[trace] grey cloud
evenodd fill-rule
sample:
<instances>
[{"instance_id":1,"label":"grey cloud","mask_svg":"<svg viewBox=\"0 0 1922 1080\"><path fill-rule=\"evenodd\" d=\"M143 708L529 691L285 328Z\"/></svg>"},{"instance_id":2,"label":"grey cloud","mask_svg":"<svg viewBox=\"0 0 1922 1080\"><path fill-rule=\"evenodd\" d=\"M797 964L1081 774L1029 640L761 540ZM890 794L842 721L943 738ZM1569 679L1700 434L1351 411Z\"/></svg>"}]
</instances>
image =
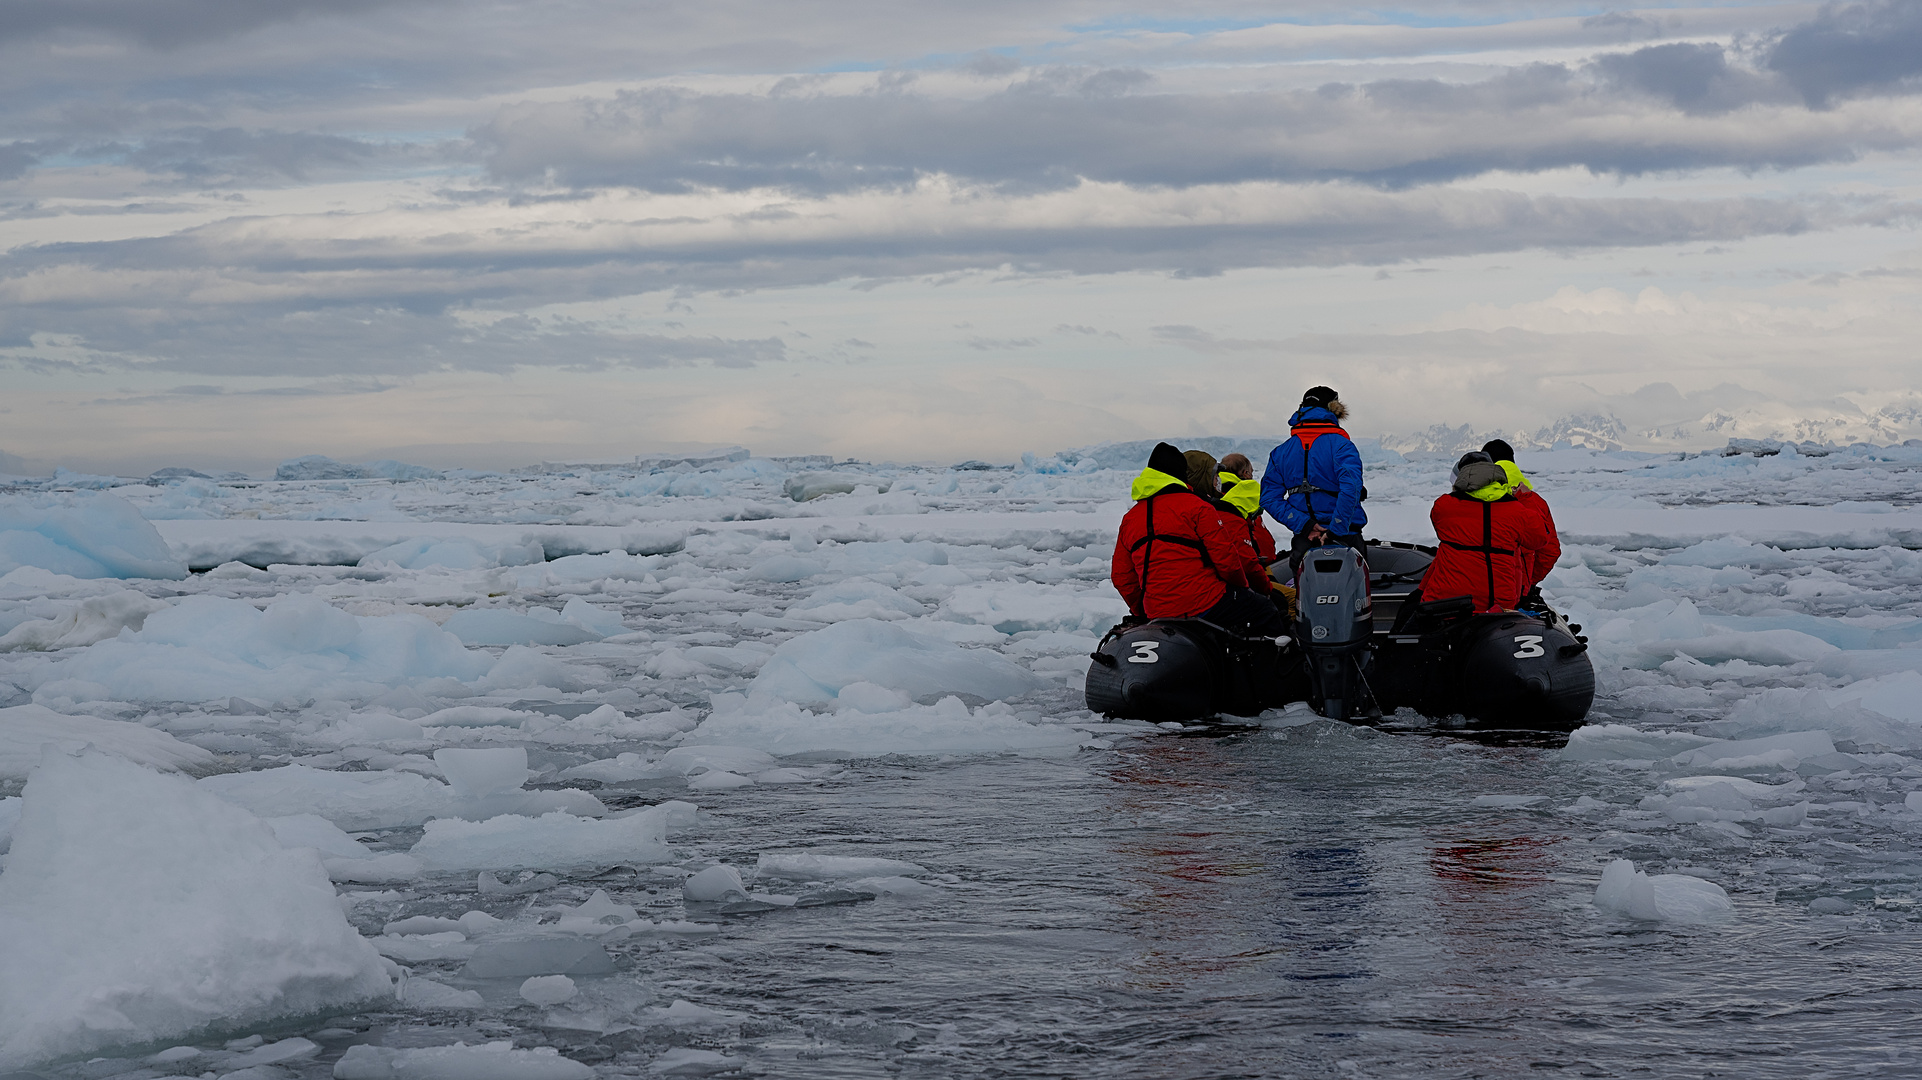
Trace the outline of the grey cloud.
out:
<instances>
[{"instance_id":1,"label":"grey cloud","mask_svg":"<svg viewBox=\"0 0 1922 1080\"><path fill-rule=\"evenodd\" d=\"M1767 199L1582 199L1492 191L1382 192L1340 189L1317 193L1313 211L1297 219L1200 225L1166 223L1052 228L1031 223L838 236L754 232L670 245L514 249L472 245L472 238L449 235L431 247L404 240L289 241L256 219L237 219L158 238L21 248L0 256L0 296L11 279L64 267L162 272L192 290L194 273L216 273L278 292L303 289L316 305L368 303L426 313L465 302L546 303L657 290L755 288L859 278L895 278L1008 265L1021 272L1099 273L1146 268L1197 274L1249 266L1387 264L1470 253L1720 241L1856 223L1898 224L1915 218L1914 206L1818 207Z\"/></svg>"},{"instance_id":2,"label":"grey cloud","mask_svg":"<svg viewBox=\"0 0 1922 1080\"><path fill-rule=\"evenodd\" d=\"M134 40L153 47L175 48L191 43L222 39L266 25L314 17L339 17L387 6L396 0L0 0L0 43L80 32Z\"/></svg>"},{"instance_id":3,"label":"grey cloud","mask_svg":"<svg viewBox=\"0 0 1922 1080\"><path fill-rule=\"evenodd\" d=\"M237 128L175 130L131 146L107 145L93 149L92 156L110 157L152 172L175 175L200 184L232 182L244 179L304 180L325 175L363 175L372 167L436 162L445 158L435 147L404 143L378 143L321 133L293 131L250 131Z\"/></svg>"},{"instance_id":4,"label":"grey cloud","mask_svg":"<svg viewBox=\"0 0 1922 1080\"><path fill-rule=\"evenodd\" d=\"M750 237L667 251L439 251L402 241L360 243L268 241L270 218L191 229L170 238L17 248L0 257L0 296L22 281L47 282L94 274L63 299L49 299L39 284L0 306L0 338L23 337L27 331L71 337L94 355L89 371L134 366L217 376L401 375L451 369L506 372L522 367L749 366L787 358L783 341L615 332L590 324L511 315L488 324L460 314L465 308L522 311L546 304L657 292L718 291L923 277L1008 265L1018 273L1068 273L1396 263L1434 257L1546 247L1569 250L1792 233L1853 220L1836 212L1765 200L1566 199L1499 192L1354 193L1310 218L1294 222L1161 227L943 230L931 235L792 240ZM1163 328L1162 338L1204 352L1265 347ZM983 348L1023 344L983 337ZM256 299L205 300L223 294Z\"/></svg>"},{"instance_id":5,"label":"grey cloud","mask_svg":"<svg viewBox=\"0 0 1922 1080\"><path fill-rule=\"evenodd\" d=\"M1176 324L1151 327L1151 333L1159 340L1184 347L1205 355L1220 355L1251 352L1274 352L1283 347L1284 343L1276 340L1223 338L1192 325Z\"/></svg>"},{"instance_id":6,"label":"grey cloud","mask_svg":"<svg viewBox=\"0 0 1922 1080\"><path fill-rule=\"evenodd\" d=\"M1659 45L1600 58L1590 69L1532 63L1482 81L1390 80L1301 91L1171 94L1112 91L1142 85L1131 72L1041 73L1000 93L966 101L915 94L701 94L678 90L629 91L607 99L512 105L471 133L493 176L507 184L554 180L574 188L627 187L666 192L708 187L731 190L772 187L812 194L903 186L930 174L1021 190L1071 186L1081 179L1172 187L1257 180L1306 181L1345 180L1390 187L1445 182L1497 170L1529 172L1568 167L1622 175L1714 167L1785 168L1852 159L1868 149L1907 149L1913 140L1903 129L1853 124L1735 131L1715 115L1748 104L1792 101L1795 95L1777 79L1731 64L1720 46ZM1650 97L1683 113L1649 123Z\"/></svg>"},{"instance_id":7,"label":"grey cloud","mask_svg":"<svg viewBox=\"0 0 1922 1080\"><path fill-rule=\"evenodd\" d=\"M92 355L84 370L102 373L125 368L199 375L300 377L413 375L453 370L505 373L520 368L564 368L576 370L639 369L707 365L739 369L787 359L781 339L732 339L600 331L590 326L542 325L520 316L480 327L447 314L365 304L299 309L262 305L253 309L211 305L169 311L108 309L37 313L42 328L75 335ZM45 363L24 363L17 355L14 363L45 371L54 370Z\"/></svg>"},{"instance_id":8,"label":"grey cloud","mask_svg":"<svg viewBox=\"0 0 1922 1080\"><path fill-rule=\"evenodd\" d=\"M1617 87L1659 98L1690 114L1720 113L1756 103L1778 103L1795 97L1789 88L1760 74L1729 64L1727 49L1715 44L1680 43L1643 48L1630 53L1605 55L1594 60L1594 69Z\"/></svg>"},{"instance_id":9,"label":"grey cloud","mask_svg":"<svg viewBox=\"0 0 1922 1080\"><path fill-rule=\"evenodd\" d=\"M0 145L0 180L9 180L21 176L40 161L41 156L30 143L17 142Z\"/></svg>"},{"instance_id":10,"label":"grey cloud","mask_svg":"<svg viewBox=\"0 0 1922 1080\"><path fill-rule=\"evenodd\" d=\"M1833 98L1867 92L1900 89L1913 90L1916 78L1922 75L1922 5L1908 0L1883 0L1874 3L1834 4L1826 6L1816 18L1788 30L1774 42L1766 66L1781 75L1814 105L1826 105Z\"/></svg>"}]
</instances>

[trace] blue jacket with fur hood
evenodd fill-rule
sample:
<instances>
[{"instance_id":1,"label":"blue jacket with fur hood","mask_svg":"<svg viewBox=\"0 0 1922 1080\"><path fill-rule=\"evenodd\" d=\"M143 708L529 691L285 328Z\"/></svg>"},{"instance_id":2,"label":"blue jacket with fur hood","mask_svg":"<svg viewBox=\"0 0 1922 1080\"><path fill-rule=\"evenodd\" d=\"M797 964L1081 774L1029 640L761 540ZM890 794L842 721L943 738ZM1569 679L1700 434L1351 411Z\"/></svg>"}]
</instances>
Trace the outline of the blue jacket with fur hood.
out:
<instances>
[{"instance_id":1,"label":"blue jacket with fur hood","mask_svg":"<svg viewBox=\"0 0 1922 1080\"><path fill-rule=\"evenodd\" d=\"M1293 533L1304 533L1311 525L1311 519L1338 536L1359 533L1368 521L1361 503L1363 472L1360 454L1332 411L1318 406L1304 406L1290 418L1291 436L1272 451L1261 481L1261 505L1265 511ZM1317 490L1289 492L1305 483Z\"/></svg>"}]
</instances>

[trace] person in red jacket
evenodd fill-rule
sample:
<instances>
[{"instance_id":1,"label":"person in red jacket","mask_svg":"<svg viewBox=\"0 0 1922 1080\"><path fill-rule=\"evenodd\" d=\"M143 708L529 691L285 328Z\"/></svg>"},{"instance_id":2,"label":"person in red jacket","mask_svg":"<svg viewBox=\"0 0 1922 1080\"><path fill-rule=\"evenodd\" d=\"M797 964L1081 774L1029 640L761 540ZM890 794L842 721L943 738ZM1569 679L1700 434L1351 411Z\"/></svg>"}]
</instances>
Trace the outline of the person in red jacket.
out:
<instances>
[{"instance_id":1,"label":"person in red jacket","mask_svg":"<svg viewBox=\"0 0 1922 1080\"><path fill-rule=\"evenodd\" d=\"M1505 471L1485 453L1473 452L1461 458L1451 491L1438 498L1431 508L1431 520L1441 545L1425 576L1420 589L1424 603L1468 596L1476 612L1513 610L1526 591L1525 572L1531 572L1536 552L1548 547L1552 536L1539 515L1514 497Z\"/></svg>"},{"instance_id":2,"label":"person in red jacket","mask_svg":"<svg viewBox=\"0 0 1922 1080\"><path fill-rule=\"evenodd\" d=\"M1539 586L1558 561L1562 553L1557 531L1548 503L1535 490L1516 464L1512 447L1504 440L1496 439L1489 442L1482 448L1505 473L1517 500L1539 516L1547 531L1548 542L1545 546L1532 552L1529 566L1525 569L1523 587L1524 599L1540 600Z\"/></svg>"},{"instance_id":3,"label":"person in red jacket","mask_svg":"<svg viewBox=\"0 0 1922 1080\"><path fill-rule=\"evenodd\" d=\"M1257 551L1258 558L1264 567L1274 562L1277 557L1276 540L1266 526L1260 500L1260 484L1254 479L1252 462L1245 455L1231 452L1220 460L1218 478L1222 491L1221 499L1235 509L1248 523L1250 539Z\"/></svg>"},{"instance_id":4,"label":"person in red jacket","mask_svg":"<svg viewBox=\"0 0 1922 1080\"><path fill-rule=\"evenodd\" d=\"M1287 624L1272 603L1251 588L1246 568L1255 562L1255 553L1247 538L1246 524L1193 491L1187 484L1188 464L1180 451L1168 443L1156 445L1146 467L1133 483L1131 494L1135 502L1122 520L1112 561L1112 582L1134 615L1145 618L1197 618L1237 631L1276 637L1287 632Z\"/></svg>"}]
</instances>

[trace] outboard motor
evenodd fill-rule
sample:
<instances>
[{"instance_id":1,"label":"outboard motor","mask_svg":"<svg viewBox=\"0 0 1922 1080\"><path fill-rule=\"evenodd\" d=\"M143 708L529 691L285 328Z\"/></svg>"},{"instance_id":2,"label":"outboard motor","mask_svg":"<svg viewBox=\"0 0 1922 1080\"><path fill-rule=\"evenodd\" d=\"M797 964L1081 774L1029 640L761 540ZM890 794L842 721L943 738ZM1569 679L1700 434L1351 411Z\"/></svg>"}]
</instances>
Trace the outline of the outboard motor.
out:
<instances>
[{"instance_id":1,"label":"outboard motor","mask_svg":"<svg viewBox=\"0 0 1922 1080\"><path fill-rule=\"evenodd\" d=\"M1368 686L1365 673L1373 624L1368 568L1361 552L1346 546L1330 545L1305 552L1297 578L1298 638L1305 652L1312 703L1322 716L1339 720L1380 715L1380 710Z\"/></svg>"}]
</instances>

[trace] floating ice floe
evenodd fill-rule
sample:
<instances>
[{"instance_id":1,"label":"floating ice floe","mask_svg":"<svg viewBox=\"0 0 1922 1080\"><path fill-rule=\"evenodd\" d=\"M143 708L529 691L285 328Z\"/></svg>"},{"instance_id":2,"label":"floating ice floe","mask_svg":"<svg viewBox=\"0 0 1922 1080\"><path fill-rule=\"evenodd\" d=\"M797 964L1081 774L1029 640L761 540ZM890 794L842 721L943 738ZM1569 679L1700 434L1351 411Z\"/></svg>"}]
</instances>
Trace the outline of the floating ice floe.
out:
<instances>
[{"instance_id":1,"label":"floating ice floe","mask_svg":"<svg viewBox=\"0 0 1922 1080\"><path fill-rule=\"evenodd\" d=\"M1608 865L1594 895L1594 904L1604 910L1636 919L1651 921L1702 922L1729 914L1733 909L1727 894L1718 884L1695 877L1676 874L1649 875L1635 869L1633 861L1618 858Z\"/></svg>"},{"instance_id":2,"label":"floating ice floe","mask_svg":"<svg viewBox=\"0 0 1922 1080\"><path fill-rule=\"evenodd\" d=\"M333 1069L334 1080L591 1080L595 1075L593 1068L565 1057L550 1046L516 1050L510 1040L473 1046L458 1042L450 1046L421 1048L390 1048L361 1044L350 1047Z\"/></svg>"},{"instance_id":3,"label":"floating ice floe","mask_svg":"<svg viewBox=\"0 0 1922 1080\"><path fill-rule=\"evenodd\" d=\"M62 714L40 705L31 704L0 709L0 780L23 780L40 761L47 746L70 752L89 746L127 760L167 770L196 771L211 768L216 757L207 750L179 740L164 731L124 721Z\"/></svg>"},{"instance_id":4,"label":"floating ice floe","mask_svg":"<svg viewBox=\"0 0 1922 1080\"><path fill-rule=\"evenodd\" d=\"M578 677L553 658L511 651L498 660L466 648L459 638L419 615L354 616L312 596L287 596L268 605L264 611L242 601L200 595L186 597L170 607L146 617L143 627L23 672L36 688L77 700L196 702L242 697L270 701L323 697L349 700L370 698L398 685L433 688L458 696L474 692L471 687L527 686L578 681Z\"/></svg>"},{"instance_id":5,"label":"floating ice floe","mask_svg":"<svg viewBox=\"0 0 1922 1080\"><path fill-rule=\"evenodd\" d=\"M619 614L590 604L578 597L570 599L558 613L549 608L534 606L520 612L498 609L473 609L456 612L441 627L469 645L539 645L562 646L597 640L625 632L626 628Z\"/></svg>"},{"instance_id":6,"label":"floating ice floe","mask_svg":"<svg viewBox=\"0 0 1922 1080\"><path fill-rule=\"evenodd\" d=\"M358 1005L393 994L381 957L346 923L332 886L313 850L284 848L266 822L184 781L93 750L74 756L50 750L26 784L21 812L0 884L0 1069L23 1069L40 1062L181 1036L212 1024L237 1025Z\"/></svg>"},{"instance_id":7,"label":"floating ice floe","mask_svg":"<svg viewBox=\"0 0 1922 1080\"><path fill-rule=\"evenodd\" d=\"M1073 749L1085 738L1070 726L1024 721L1008 704L996 703L972 709L956 697L946 697L929 706L913 704L897 694L875 712L852 706L833 712L814 712L792 702L771 704L735 695L716 695L713 713L685 738L689 744L710 742L759 747L777 755L827 751L856 758L889 755L998 753Z\"/></svg>"},{"instance_id":8,"label":"floating ice floe","mask_svg":"<svg viewBox=\"0 0 1922 1080\"><path fill-rule=\"evenodd\" d=\"M1043 685L1036 676L993 651L965 649L945 640L891 623L857 618L798 636L779 646L758 672L748 694L757 701L823 704L835 702L843 689L859 682L895 690L915 699L963 692L989 700L1019 696Z\"/></svg>"},{"instance_id":9,"label":"floating ice floe","mask_svg":"<svg viewBox=\"0 0 1922 1080\"><path fill-rule=\"evenodd\" d=\"M528 774L526 750L519 747L498 748L438 750L434 760L451 782L447 785L419 773L395 770L340 772L294 764L250 772L220 774L200 780L203 789L270 819L312 814L347 830L368 830L419 825L440 817L482 820L503 815L554 813L597 817L607 812L598 799L577 790L521 791Z\"/></svg>"},{"instance_id":10,"label":"floating ice floe","mask_svg":"<svg viewBox=\"0 0 1922 1080\"><path fill-rule=\"evenodd\" d=\"M803 881L823 881L886 877L915 877L928 875L930 871L912 862L874 857L825 855L812 852L762 853L758 859L755 872L757 877L769 877Z\"/></svg>"},{"instance_id":11,"label":"floating ice floe","mask_svg":"<svg viewBox=\"0 0 1922 1080\"><path fill-rule=\"evenodd\" d=\"M148 520L127 500L104 492L0 497L0 575L26 565L78 578L148 578L177 579L187 577L188 570Z\"/></svg>"},{"instance_id":12,"label":"floating ice floe","mask_svg":"<svg viewBox=\"0 0 1922 1080\"><path fill-rule=\"evenodd\" d=\"M167 608L168 604L132 590L117 591L76 600L54 617L28 620L16 624L0 636L0 651L46 651L90 645L118 635L122 629L139 630L148 616Z\"/></svg>"},{"instance_id":13,"label":"floating ice floe","mask_svg":"<svg viewBox=\"0 0 1922 1080\"><path fill-rule=\"evenodd\" d=\"M537 816L503 815L476 822L444 818L428 822L423 838L408 852L429 870L488 870L549 869L667 862L675 856L666 843L669 830L688 820L694 808L688 804L670 802L599 820L556 811Z\"/></svg>"},{"instance_id":14,"label":"floating ice floe","mask_svg":"<svg viewBox=\"0 0 1922 1080\"><path fill-rule=\"evenodd\" d=\"M359 565L363 567L389 567L414 570L430 568L470 570L529 565L542 562L546 556L542 545L535 540L522 538L491 541L474 537L454 536L413 538L384 547L361 558Z\"/></svg>"}]
</instances>

